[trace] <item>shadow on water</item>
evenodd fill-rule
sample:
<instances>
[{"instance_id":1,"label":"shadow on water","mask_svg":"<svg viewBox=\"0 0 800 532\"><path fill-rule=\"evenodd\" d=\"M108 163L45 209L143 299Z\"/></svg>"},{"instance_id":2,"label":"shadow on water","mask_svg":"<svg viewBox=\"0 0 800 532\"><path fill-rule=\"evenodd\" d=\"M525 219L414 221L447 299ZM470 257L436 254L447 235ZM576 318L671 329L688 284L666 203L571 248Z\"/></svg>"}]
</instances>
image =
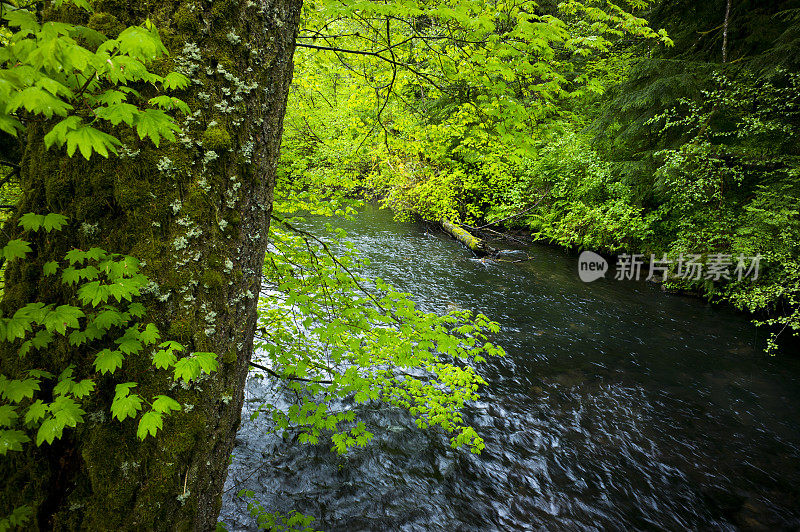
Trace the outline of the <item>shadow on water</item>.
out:
<instances>
[{"instance_id":1,"label":"shadow on water","mask_svg":"<svg viewBox=\"0 0 800 532\"><path fill-rule=\"evenodd\" d=\"M426 232L423 226L394 222L391 213L369 207L354 221L341 224L361 252L371 260L370 272L413 294L421 309L443 311L456 306L482 312L503 325L496 341L507 350L507 358L488 362L481 370L488 383L479 402L470 406L467 418L487 443L481 456L450 449L448 439L437 431L419 431L407 414L386 406L362 412L376 436L371 444L341 457L330 452L330 441L306 446L264 435L264 427L247 421L251 409L265 396L280 402L282 393L270 381L250 378L242 425L228 479L221 518L236 530L253 527L244 503L232 496L241 488L252 489L266 508L287 512L292 509L317 517L313 525L324 530L439 530L750 529L796 529L800 524L800 372L797 361L765 358L756 331L745 317L692 299L665 294L652 284L603 280L584 285L577 277L577 258L540 245L526 250L534 259L523 263L480 262L445 236Z\"/></svg>"}]
</instances>

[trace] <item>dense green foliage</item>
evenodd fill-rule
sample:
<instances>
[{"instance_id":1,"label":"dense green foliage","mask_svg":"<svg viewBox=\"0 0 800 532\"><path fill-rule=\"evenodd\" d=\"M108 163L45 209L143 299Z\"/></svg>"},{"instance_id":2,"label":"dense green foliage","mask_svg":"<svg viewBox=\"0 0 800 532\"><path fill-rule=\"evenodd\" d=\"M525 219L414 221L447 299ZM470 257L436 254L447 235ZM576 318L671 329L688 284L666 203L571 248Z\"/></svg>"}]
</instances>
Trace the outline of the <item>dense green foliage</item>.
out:
<instances>
[{"instance_id":1,"label":"dense green foliage","mask_svg":"<svg viewBox=\"0 0 800 532\"><path fill-rule=\"evenodd\" d=\"M467 445L476 453L484 447L481 438L461 420L461 408L475 397L483 381L472 366L503 351L486 340L500 326L464 310L443 316L417 311L410 299L379 280L367 280L352 272L359 265L350 250L336 256L325 241L295 230L291 219L272 231L274 245L265 270L273 291L262 299L259 345L270 376L287 382L302 400L286 412L267 404L261 408L274 419L276 432L300 430L302 441L317 441L323 431L330 434L336 450L343 453L351 445L365 445L372 435L356 419L353 410L332 406L349 397L356 403L379 401L409 410L420 427L437 426L452 434L453 447ZM158 370L175 386L190 387L218 369L217 355L203 352L184 353L185 347L174 341L163 342L156 325L144 321L145 307L136 299L151 283L138 259L94 247L87 250L73 248L62 260L45 263L43 276L53 278L53 292L39 294L36 300L15 309L11 317L0 316L0 341L11 343L20 360L4 360L0 386L0 455L23 451L23 444L50 445L80 424L99 403L110 409L109 423L137 421L137 438L162 437L165 415L191 408L162 393L151 397L136 393L137 383L118 376ZM173 142L180 130L168 112L190 112L184 101L163 94L146 100L132 87L147 83L164 90L184 88L189 80L181 74L155 75L147 66L167 52L152 24L119 30L117 39L109 39L94 29L70 23L42 22L36 5L2 4L3 25L0 78L0 127L4 134L3 155L11 172L1 185L10 203L26 192L12 186L21 168L14 160L31 124L44 125L44 148L86 158L116 154L121 145L114 128L131 128L157 146L163 138ZM71 222L64 214L26 214L7 219L5 230L17 225L24 233L55 232ZM269 514L255 502L250 504L260 526L267 528L305 526L311 521L306 516ZM1 249L3 266L22 260L44 239L6 238ZM301 209L319 210L320 196L310 195L305 203L295 187L282 190L288 199L276 207L285 214ZM0 529L23 525L31 518L31 507L21 506L0 521ZM55 374L38 368L39 362L71 351L79 356L57 356L63 367ZM75 1L75 8L91 10L89 2ZM220 142L206 134L206 144Z\"/></svg>"},{"instance_id":2,"label":"dense green foliage","mask_svg":"<svg viewBox=\"0 0 800 532\"><path fill-rule=\"evenodd\" d=\"M787 1L767 5L746 1L705 3L628 0L623 4L597 0L553 2L456 1L384 3L312 1L306 4L297 76L290 104L270 248L264 271L268 292L261 297L257 339L261 376L280 381L298 400L287 409L265 403L256 414L270 417L275 434L297 433L302 443L329 437L336 452L367 443L372 436L351 406L374 401L409 411L421 428L437 427L450 435L452 445L480 453L484 442L460 414L484 382L477 371L486 357L504 354L489 341L500 325L465 310L441 316L417 310L409 297L380 280L361 277L359 258L341 232L313 236L300 229L302 213L346 215L349 207L337 208L337 195L368 190L401 216L469 224L484 222L522 228L540 240L572 248L678 255L763 256L764 269L757 279L671 283L755 313L777 333L800 330L800 109L800 12ZM181 344L163 339L136 298L148 283L147 267L132 257L96 248L71 250L61 260L48 262L41 273L52 280L54 294L43 294L0 319L0 342L11 344L20 357L0 379L0 455L24 451L23 445L50 445L84 421L86 401L105 403L114 423L136 423L139 440L162 437L165 416L192 407L161 393L151 397L135 392L137 382L119 378L123 367L162 372L176 387L201 380L218 368L215 353L187 353ZM172 115L190 112L187 103L166 93L145 99L134 87L151 86L166 92L187 87L191 80L175 71L160 77L148 68L168 53L152 23L114 29L115 39L89 27L66 22L42 22L42 10L92 10L88 0L56 1L29 5L13 0L0 4L0 203L12 206L25 191L17 187L22 148L30 126L43 128L45 148L58 157L106 158L118 152L125 127L157 146L175 141L182 134ZM24 260L34 245L72 221L61 213L17 213L5 222L1 266ZM308 529L310 516L272 514L252 500L248 506L261 528ZM34 362L59 344L81 352L81 360L59 359L59 373L45 372ZM233 141L226 130L209 126L202 137L206 147L224 151ZM31 511L24 505L0 520L0 530L26 524Z\"/></svg>"},{"instance_id":3,"label":"dense green foliage","mask_svg":"<svg viewBox=\"0 0 800 532\"><path fill-rule=\"evenodd\" d=\"M301 400L287 412L267 403L261 410L272 416L276 432L298 431L300 442L318 442L321 430L332 431L334 448L342 454L351 445L365 445L371 436L363 423L355 423L354 410L336 405L350 396L356 404L371 401L380 401L408 410L416 419L419 427L438 426L452 434L452 447L467 445L477 454L483 447L483 440L461 419L461 410L466 402L477 398L477 390L484 382L473 367L489 356L502 355L503 351L487 341L487 334L499 331L499 326L482 315L473 316L469 311L454 311L442 316L417 310L407 294L400 293L379 279L365 279L355 273L358 263L348 245L339 255L334 255L327 241L307 234L288 231L289 222L283 220L272 236L273 252L269 254L265 270L270 296L263 299L259 324L258 357L284 378ZM342 242L344 235L334 231L331 237Z\"/></svg>"},{"instance_id":4,"label":"dense green foliage","mask_svg":"<svg viewBox=\"0 0 800 532\"><path fill-rule=\"evenodd\" d=\"M459 3L460 9L473 15L469 21L415 4L397 8L407 22L396 22L392 7L363 8L356 20L309 12L305 37L318 43L304 52L287 123L284 157L287 175L325 193L334 189L375 193L400 216L417 215L430 220L448 219L467 224L494 222L528 231L534 238L571 248L587 248L610 253L633 252L676 260L683 254L762 256L759 278L668 283L671 288L692 291L753 313L776 334L800 330L798 279L800 236L798 161L800 154L800 95L797 70L800 39L800 11L789 2L763 3L733 0L726 17L726 1L708 3L630 2L639 20L609 2L519 3ZM373 55L355 55L323 48L369 50ZM649 30L643 19L667 32ZM501 55L500 63L486 58Z\"/></svg>"}]
</instances>

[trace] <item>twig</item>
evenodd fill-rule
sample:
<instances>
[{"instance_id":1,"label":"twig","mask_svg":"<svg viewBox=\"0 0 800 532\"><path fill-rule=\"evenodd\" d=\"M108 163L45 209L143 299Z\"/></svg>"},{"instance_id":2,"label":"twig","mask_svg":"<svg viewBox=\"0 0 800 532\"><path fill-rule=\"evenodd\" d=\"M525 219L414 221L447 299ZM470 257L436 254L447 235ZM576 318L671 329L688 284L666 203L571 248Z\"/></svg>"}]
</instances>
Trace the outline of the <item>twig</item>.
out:
<instances>
[{"instance_id":1,"label":"twig","mask_svg":"<svg viewBox=\"0 0 800 532\"><path fill-rule=\"evenodd\" d=\"M308 379L294 376L282 375L276 372L265 366L252 362L249 362L250 366L260 369L277 378L296 381L309 382L321 384L332 384L332 381L328 380L320 380Z\"/></svg>"},{"instance_id":2,"label":"twig","mask_svg":"<svg viewBox=\"0 0 800 532\"><path fill-rule=\"evenodd\" d=\"M534 209L549 193L549 191L543 195L530 207L526 209L519 213L511 215L499 220L486 224L483 226L475 228L475 230L481 230L493 225L497 225L502 222L507 220L513 218L520 216Z\"/></svg>"}]
</instances>

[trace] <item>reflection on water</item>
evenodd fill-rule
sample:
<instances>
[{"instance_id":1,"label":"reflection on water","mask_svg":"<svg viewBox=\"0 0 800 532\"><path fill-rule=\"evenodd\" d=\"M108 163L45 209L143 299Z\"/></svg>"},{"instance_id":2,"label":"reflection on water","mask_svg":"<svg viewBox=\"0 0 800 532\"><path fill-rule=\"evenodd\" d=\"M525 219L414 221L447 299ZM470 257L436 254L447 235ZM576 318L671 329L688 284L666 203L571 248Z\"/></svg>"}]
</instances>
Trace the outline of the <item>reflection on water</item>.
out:
<instances>
[{"instance_id":1,"label":"reflection on water","mask_svg":"<svg viewBox=\"0 0 800 532\"><path fill-rule=\"evenodd\" d=\"M421 309L443 311L458 307L483 312L504 326L496 340L509 353L505 359L489 361L481 370L488 383L479 402L470 406L467 418L487 443L481 456L450 449L447 437L436 431L419 431L409 416L391 407L363 408L362 416L377 436L369 446L340 457L330 452L330 441L311 446L264 436L264 426L246 421L261 397L281 402L283 393L268 380L251 379L234 459L229 472L221 519L237 530L252 527L245 504L232 496L241 488L252 489L266 508L287 512L292 509L316 516L315 527L326 530L684 529L797 529L800 521L800 369L796 361L764 358L757 334L746 318L690 298L667 295L651 284L602 280L586 285L577 278L577 258L539 245L526 250L533 260L517 263L474 260L464 248L446 237L427 232L419 225L394 222L390 213L369 207L355 222L341 223L363 254L371 258L370 272L413 294Z\"/></svg>"}]
</instances>

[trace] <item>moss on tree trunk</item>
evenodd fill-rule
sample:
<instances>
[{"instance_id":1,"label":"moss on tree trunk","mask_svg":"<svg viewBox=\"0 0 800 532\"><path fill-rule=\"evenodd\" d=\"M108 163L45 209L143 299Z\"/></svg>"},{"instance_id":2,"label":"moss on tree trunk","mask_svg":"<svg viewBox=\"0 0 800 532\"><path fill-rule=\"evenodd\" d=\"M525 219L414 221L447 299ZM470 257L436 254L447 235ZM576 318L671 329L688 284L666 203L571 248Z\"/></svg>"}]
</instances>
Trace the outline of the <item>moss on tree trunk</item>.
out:
<instances>
[{"instance_id":1,"label":"moss on tree trunk","mask_svg":"<svg viewBox=\"0 0 800 532\"><path fill-rule=\"evenodd\" d=\"M195 113L181 124L186 135L158 148L129 131L120 134L125 146L122 157L67 158L63 150L43 148L44 124L30 125L21 174L24 194L17 212L59 212L71 218L67 229L35 240L31 259L8 269L2 309L7 314L29 301L61 302L65 297L60 286L40 275L44 262L61 259L70 248L95 246L143 259L145 273L155 280L142 299L165 339L177 339L193 351L213 351L219 355L220 370L196 385L176 388L164 371L155 371L147 355L131 360L111 378L95 374L91 365L94 355L62 343L24 364L58 371L68 363L76 364L78 374L95 377L106 391L118 382L137 381L137 392L146 397L167 392L192 409L169 416L157 437L138 441L133 420L120 423L109 416L110 396L100 394L88 405L86 422L65 432L63 440L6 456L0 468L4 484L0 515L24 503L36 509L36 527L43 529L213 530L221 504L221 493L240 416L255 323L282 123L293 66L292 57L301 4L300 0L268 0L261 2L226 0L210 2L97 0L92 17L80 21L111 35L148 17L156 23L171 54L156 69L178 69L194 81L181 95ZM21 370L15 351L2 344L0 372L13 376ZM146 96L150 87L136 87ZM52 16L77 16L63 11Z\"/></svg>"}]
</instances>

